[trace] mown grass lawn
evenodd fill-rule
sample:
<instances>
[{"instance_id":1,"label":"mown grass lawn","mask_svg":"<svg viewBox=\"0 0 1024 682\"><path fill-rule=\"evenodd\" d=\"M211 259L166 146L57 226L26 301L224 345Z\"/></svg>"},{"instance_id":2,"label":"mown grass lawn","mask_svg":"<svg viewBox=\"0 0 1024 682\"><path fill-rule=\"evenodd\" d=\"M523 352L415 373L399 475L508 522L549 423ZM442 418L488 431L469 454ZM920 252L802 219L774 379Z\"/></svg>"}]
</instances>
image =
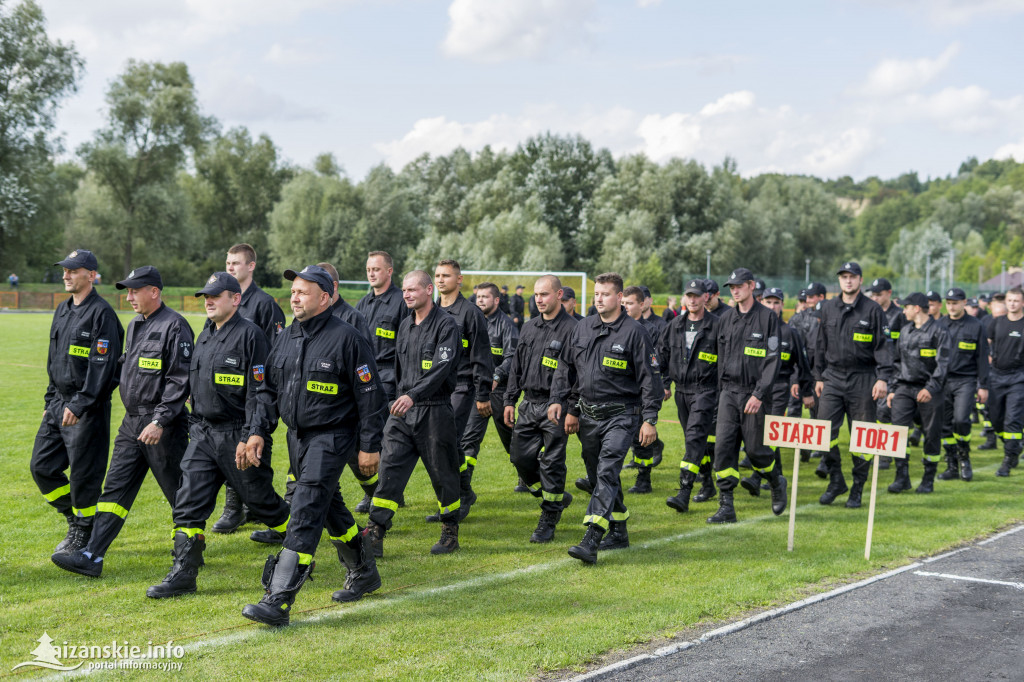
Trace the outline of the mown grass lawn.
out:
<instances>
[{"instance_id":1,"label":"mown grass lawn","mask_svg":"<svg viewBox=\"0 0 1024 682\"><path fill-rule=\"evenodd\" d=\"M192 678L276 680L291 672L313 679L490 680L522 679L581 669L610 652L784 602L939 551L1024 518L1024 469L1006 479L993 476L1002 455L975 452L975 481L938 482L933 496L880 494L871 562L863 560L867 507L855 511L816 503L826 484L813 475L814 462L801 466L795 552L786 552L787 516L772 517L767 493L756 499L739 490L735 498L741 523L721 528L704 523L716 504L693 505L690 514L680 515L663 504L675 488L683 439L670 402L663 411L660 432L667 445L665 463L654 471L654 495L629 495L631 549L603 554L595 568L568 558L566 548L580 539L586 496L581 493L564 516L551 546L529 544L538 513L535 499L511 492L516 476L492 430L487 437L474 483L480 498L460 532L461 552L436 558L428 553L440 530L422 519L435 508L423 468L417 470L379 565L384 584L379 592L351 606L332 603L330 594L342 585L344 573L326 539L321 545L313 580L300 591L289 629L269 630L241 617L241 607L260 598L259 577L268 549L247 539L252 526L230 536L207 534L206 562L196 595L169 600L147 600L145 588L159 581L170 567L171 510L149 478L105 561L103 578L91 579L60 571L49 556L66 529L64 521L43 501L28 472L28 461L42 409L48 314L0 314L0 465L4 522L0 546L0 677L28 659L44 630L58 643L103 644L115 639L142 646L173 641L186 647L182 673ZM569 449L569 481L584 474L575 438ZM359 500L356 481L346 472L341 490L350 502ZM921 472L919 450L913 451L911 469L916 484ZM24 667L11 675L20 679L49 673ZM881 488L892 480L892 470L880 473ZM115 397L115 429L124 411ZM787 477L791 477L792 452L785 452ZM632 485L633 472L624 471L624 486ZM283 490L284 467L275 474ZM203 317L189 318L198 329ZM140 677L154 673L119 673Z\"/></svg>"}]
</instances>

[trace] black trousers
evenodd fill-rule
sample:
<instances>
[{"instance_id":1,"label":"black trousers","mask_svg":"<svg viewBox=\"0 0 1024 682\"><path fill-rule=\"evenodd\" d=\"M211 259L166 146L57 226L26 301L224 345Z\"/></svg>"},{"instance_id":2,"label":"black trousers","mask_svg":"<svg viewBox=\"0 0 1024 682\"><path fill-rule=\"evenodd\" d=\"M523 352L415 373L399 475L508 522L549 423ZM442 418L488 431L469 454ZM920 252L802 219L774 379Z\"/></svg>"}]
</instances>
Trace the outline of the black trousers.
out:
<instances>
[{"instance_id":1,"label":"black trousers","mask_svg":"<svg viewBox=\"0 0 1024 682\"><path fill-rule=\"evenodd\" d=\"M701 467L710 459L714 452L715 422L717 413L718 393L717 388L704 388L696 387L692 390L685 387L680 391L677 386L675 397L678 419L684 431L685 449L681 464L681 475L690 474L687 478L692 481L699 472Z\"/></svg>"},{"instance_id":2,"label":"black trousers","mask_svg":"<svg viewBox=\"0 0 1024 682\"><path fill-rule=\"evenodd\" d=\"M450 403L441 402L436 404L416 404L402 417L393 415L388 418L384 431L377 489L372 500L370 520L384 527L390 527L392 518L398 509L398 502L406 487L418 460L422 461L433 486L438 503L441 521L457 521L460 504L460 485L459 470L462 463L457 447L453 408Z\"/></svg>"},{"instance_id":3,"label":"black trousers","mask_svg":"<svg viewBox=\"0 0 1024 682\"><path fill-rule=\"evenodd\" d=\"M620 480L620 474L625 457L640 427L641 417L637 414L623 414L603 420L596 420L585 415L580 416L578 437L582 446L582 455L589 479L595 487L586 511L584 525L595 524L607 531L610 521L625 521L630 516L624 504Z\"/></svg>"},{"instance_id":4,"label":"black trousers","mask_svg":"<svg viewBox=\"0 0 1024 682\"><path fill-rule=\"evenodd\" d=\"M136 438L153 419L153 414L136 415L126 414L115 437L111 461L97 506L97 512L91 538L86 549L96 556L103 556L118 534L148 472L152 473L172 509L181 478L181 462L188 444L187 417L183 415L165 427L159 442L154 445L143 444Z\"/></svg>"},{"instance_id":5,"label":"black trousers","mask_svg":"<svg viewBox=\"0 0 1024 682\"><path fill-rule=\"evenodd\" d=\"M775 468L775 453L763 443L764 419L771 409L771 395L766 395L758 412L754 414L744 414L744 408L751 394L748 389L723 386L718 398L717 426L714 465L719 489L724 492L732 491L739 483L738 458L741 440L754 470L767 475Z\"/></svg>"},{"instance_id":6,"label":"black trousers","mask_svg":"<svg viewBox=\"0 0 1024 682\"><path fill-rule=\"evenodd\" d=\"M486 433L488 422L493 421L502 444L507 453L511 453L512 431L504 423L503 413L504 409L503 399L505 387L500 386L490 394L490 403L493 417L487 418L482 417L476 409L474 400L468 416L467 424L460 442L460 450L463 456L464 462L470 466L476 466L481 445Z\"/></svg>"},{"instance_id":7,"label":"black trousers","mask_svg":"<svg viewBox=\"0 0 1024 682\"><path fill-rule=\"evenodd\" d=\"M830 473L841 473L842 462L839 447L839 435L844 419L848 422L856 421L876 422L877 402L871 395L872 389L877 380L874 372L860 372L826 377L822 393L819 399L817 418L831 422L831 433L830 448L826 456L826 460ZM854 482L866 482L870 467L867 459L860 455L852 455L853 467L852 471Z\"/></svg>"},{"instance_id":8,"label":"black trousers","mask_svg":"<svg viewBox=\"0 0 1024 682\"><path fill-rule=\"evenodd\" d=\"M284 498L287 503L292 499L297 481L295 459L292 454L298 450L292 430L289 429L286 438L289 455L289 466L286 478L286 493ZM372 494L378 480L378 474L367 476L360 471L358 463L358 449L352 451L348 459L345 463L361 486L366 494ZM228 486L234 487L229 481Z\"/></svg>"},{"instance_id":9,"label":"black trousers","mask_svg":"<svg viewBox=\"0 0 1024 682\"><path fill-rule=\"evenodd\" d=\"M385 365L377 364L378 376L384 389L388 402L393 402L397 397L397 381L394 362L393 361Z\"/></svg>"},{"instance_id":10,"label":"black trousers","mask_svg":"<svg viewBox=\"0 0 1024 682\"><path fill-rule=\"evenodd\" d=\"M458 383L451 396L451 402L455 423L455 428L456 442L460 441L465 431L471 413L476 410L475 392L472 385L467 383Z\"/></svg>"},{"instance_id":11,"label":"black trousers","mask_svg":"<svg viewBox=\"0 0 1024 682\"><path fill-rule=\"evenodd\" d=\"M566 459L566 449L568 437L564 430L564 417L557 425L547 420L547 402L531 402L525 399L519 403L518 415L512 435L511 446L511 461L521 478L535 496L542 498L541 507L544 511L561 512L567 474Z\"/></svg>"},{"instance_id":12,"label":"black trousers","mask_svg":"<svg viewBox=\"0 0 1024 682\"><path fill-rule=\"evenodd\" d=\"M936 462L941 459L941 436L945 397L941 391L938 395L932 395L932 399L925 403L917 403L916 396L924 386L901 384L894 393L891 411L893 425L913 427L916 415L920 416L923 435L923 461Z\"/></svg>"},{"instance_id":13,"label":"black trousers","mask_svg":"<svg viewBox=\"0 0 1024 682\"><path fill-rule=\"evenodd\" d=\"M40 491L49 504L62 514L71 517L73 523L84 526L92 526L107 464L109 447L111 406L109 399L89 410L84 411L75 426L61 427L66 401L57 398L47 406L35 439L30 461L30 471Z\"/></svg>"},{"instance_id":14,"label":"black trousers","mask_svg":"<svg viewBox=\"0 0 1024 682\"><path fill-rule=\"evenodd\" d=\"M1024 429L1024 371L1008 373L992 371L990 375L990 384L988 406L990 420L995 433L1004 439L1004 454L1008 456L1019 456L1022 448L1022 429Z\"/></svg>"},{"instance_id":15,"label":"black trousers","mask_svg":"<svg viewBox=\"0 0 1024 682\"><path fill-rule=\"evenodd\" d=\"M259 467L250 467L243 471L236 467L235 448L243 436L241 425L218 425L196 420L189 427L190 440L181 463L182 478L175 497L174 520L175 527L205 529L207 520L215 508L217 496L222 485L226 483L236 490L244 503L258 520L274 529L284 532L289 518L289 508L273 488L273 471L271 463L272 440L267 437Z\"/></svg>"},{"instance_id":16,"label":"black trousers","mask_svg":"<svg viewBox=\"0 0 1024 682\"><path fill-rule=\"evenodd\" d=\"M971 433L971 415L975 407L975 396L977 385L977 377L949 377L944 387L944 399L942 425L942 444L948 446L964 443L969 444Z\"/></svg>"}]
</instances>

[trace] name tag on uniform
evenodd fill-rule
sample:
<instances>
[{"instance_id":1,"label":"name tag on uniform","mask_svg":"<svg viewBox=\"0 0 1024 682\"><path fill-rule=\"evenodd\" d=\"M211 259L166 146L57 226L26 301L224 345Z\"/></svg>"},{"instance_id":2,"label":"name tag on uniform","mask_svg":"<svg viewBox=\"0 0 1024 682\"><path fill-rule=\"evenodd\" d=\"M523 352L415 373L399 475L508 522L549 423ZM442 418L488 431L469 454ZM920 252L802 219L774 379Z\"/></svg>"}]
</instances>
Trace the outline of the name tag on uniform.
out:
<instances>
[{"instance_id":1,"label":"name tag on uniform","mask_svg":"<svg viewBox=\"0 0 1024 682\"><path fill-rule=\"evenodd\" d=\"M214 384L236 386L244 386L244 375L224 374L214 373Z\"/></svg>"},{"instance_id":2,"label":"name tag on uniform","mask_svg":"<svg viewBox=\"0 0 1024 682\"><path fill-rule=\"evenodd\" d=\"M605 366L616 369L627 369L627 360L622 359L618 359L607 357L603 357L602 365Z\"/></svg>"},{"instance_id":3,"label":"name tag on uniform","mask_svg":"<svg viewBox=\"0 0 1024 682\"><path fill-rule=\"evenodd\" d=\"M958 348L962 350L973 351L977 349L977 344L973 342L961 341L958 344Z\"/></svg>"},{"instance_id":4,"label":"name tag on uniform","mask_svg":"<svg viewBox=\"0 0 1024 682\"><path fill-rule=\"evenodd\" d=\"M749 356L756 357L766 357L766 351L765 349L750 347L744 347L744 354Z\"/></svg>"},{"instance_id":5,"label":"name tag on uniform","mask_svg":"<svg viewBox=\"0 0 1024 682\"><path fill-rule=\"evenodd\" d=\"M432 361L430 360L422 360L421 362L421 366L422 370L426 371L431 369L432 365Z\"/></svg>"},{"instance_id":6,"label":"name tag on uniform","mask_svg":"<svg viewBox=\"0 0 1024 682\"><path fill-rule=\"evenodd\" d=\"M492 355L501 356L503 356L503 348L501 347L493 347L492 345L491 350Z\"/></svg>"},{"instance_id":7,"label":"name tag on uniform","mask_svg":"<svg viewBox=\"0 0 1024 682\"><path fill-rule=\"evenodd\" d=\"M467 348L469 347L469 343L468 339L463 338L462 341L462 346L463 348Z\"/></svg>"},{"instance_id":8,"label":"name tag on uniform","mask_svg":"<svg viewBox=\"0 0 1024 682\"><path fill-rule=\"evenodd\" d=\"M90 348L87 346L83 346L71 345L69 347L68 354L73 356L82 357L88 357L90 353Z\"/></svg>"},{"instance_id":9,"label":"name tag on uniform","mask_svg":"<svg viewBox=\"0 0 1024 682\"><path fill-rule=\"evenodd\" d=\"M338 392L338 384L309 381L307 383L307 391L330 395L336 395Z\"/></svg>"},{"instance_id":10,"label":"name tag on uniform","mask_svg":"<svg viewBox=\"0 0 1024 682\"><path fill-rule=\"evenodd\" d=\"M873 334L855 333L853 335L853 340L857 342L862 342L869 343L873 341Z\"/></svg>"},{"instance_id":11,"label":"name tag on uniform","mask_svg":"<svg viewBox=\"0 0 1024 682\"><path fill-rule=\"evenodd\" d=\"M140 357L139 360L138 365L141 369L162 370L162 358L152 358Z\"/></svg>"},{"instance_id":12,"label":"name tag on uniform","mask_svg":"<svg viewBox=\"0 0 1024 682\"><path fill-rule=\"evenodd\" d=\"M387 339L394 340L396 336L395 331L381 328L377 327L375 331L376 335Z\"/></svg>"},{"instance_id":13,"label":"name tag on uniform","mask_svg":"<svg viewBox=\"0 0 1024 682\"><path fill-rule=\"evenodd\" d=\"M710 363L717 363L718 355L706 352L700 352L698 355L698 359Z\"/></svg>"},{"instance_id":14,"label":"name tag on uniform","mask_svg":"<svg viewBox=\"0 0 1024 682\"><path fill-rule=\"evenodd\" d=\"M554 358L544 356L541 360L541 364L546 367L553 369L557 369L558 365L558 360Z\"/></svg>"},{"instance_id":15,"label":"name tag on uniform","mask_svg":"<svg viewBox=\"0 0 1024 682\"><path fill-rule=\"evenodd\" d=\"M898 340L900 337L900 332L898 331L894 331L890 332L890 338L894 340Z\"/></svg>"},{"instance_id":16,"label":"name tag on uniform","mask_svg":"<svg viewBox=\"0 0 1024 682\"><path fill-rule=\"evenodd\" d=\"M919 352L921 357L937 357L937 349L922 348Z\"/></svg>"},{"instance_id":17,"label":"name tag on uniform","mask_svg":"<svg viewBox=\"0 0 1024 682\"><path fill-rule=\"evenodd\" d=\"M789 361L791 357L791 353L787 352L780 352L780 357L782 361Z\"/></svg>"}]
</instances>

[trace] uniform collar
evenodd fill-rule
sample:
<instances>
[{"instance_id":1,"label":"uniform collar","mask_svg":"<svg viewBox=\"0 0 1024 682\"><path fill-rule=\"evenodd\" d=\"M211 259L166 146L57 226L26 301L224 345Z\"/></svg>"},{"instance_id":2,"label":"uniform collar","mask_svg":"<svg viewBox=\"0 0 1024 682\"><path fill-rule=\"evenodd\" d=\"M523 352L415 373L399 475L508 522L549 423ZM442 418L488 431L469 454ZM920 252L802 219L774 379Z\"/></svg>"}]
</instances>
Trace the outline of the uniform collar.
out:
<instances>
[{"instance_id":1,"label":"uniform collar","mask_svg":"<svg viewBox=\"0 0 1024 682\"><path fill-rule=\"evenodd\" d=\"M414 327L422 326L432 322L441 307L438 303L434 303L432 306L430 311L422 323L417 324L416 319L415 311L410 311L411 325Z\"/></svg>"},{"instance_id":2,"label":"uniform collar","mask_svg":"<svg viewBox=\"0 0 1024 682\"><path fill-rule=\"evenodd\" d=\"M568 317L568 315L560 302L558 305L558 312L555 317L550 320L546 319L541 314L539 317L539 326L557 325L563 317Z\"/></svg>"},{"instance_id":3,"label":"uniform collar","mask_svg":"<svg viewBox=\"0 0 1024 682\"><path fill-rule=\"evenodd\" d=\"M241 315L237 309L230 319L214 332L211 324L209 328L211 331L211 338L223 344L228 335L227 332L235 326L237 325Z\"/></svg>"},{"instance_id":4,"label":"uniform collar","mask_svg":"<svg viewBox=\"0 0 1024 682\"><path fill-rule=\"evenodd\" d=\"M329 307L309 320L293 323L293 336L300 335L312 336L319 332L333 317L332 309Z\"/></svg>"}]
</instances>

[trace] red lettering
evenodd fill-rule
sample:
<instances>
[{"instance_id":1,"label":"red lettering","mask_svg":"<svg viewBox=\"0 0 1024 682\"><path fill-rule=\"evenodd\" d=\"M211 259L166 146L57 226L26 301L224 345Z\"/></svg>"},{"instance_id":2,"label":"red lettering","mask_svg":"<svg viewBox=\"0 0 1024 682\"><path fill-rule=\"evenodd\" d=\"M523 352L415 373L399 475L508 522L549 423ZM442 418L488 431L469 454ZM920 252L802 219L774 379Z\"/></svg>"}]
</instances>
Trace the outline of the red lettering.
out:
<instances>
[{"instance_id":1,"label":"red lettering","mask_svg":"<svg viewBox=\"0 0 1024 682\"><path fill-rule=\"evenodd\" d=\"M882 450L886 449L888 442L889 433L884 430L879 430L879 441L878 448Z\"/></svg>"},{"instance_id":2,"label":"red lettering","mask_svg":"<svg viewBox=\"0 0 1024 682\"><path fill-rule=\"evenodd\" d=\"M866 430L862 427L858 427L854 429L856 438L856 446L861 448L863 441L863 432Z\"/></svg>"},{"instance_id":3,"label":"red lettering","mask_svg":"<svg viewBox=\"0 0 1024 682\"><path fill-rule=\"evenodd\" d=\"M872 449L877 447L878 433L876 429L866 430L866 447Z\"/></svg>"},{"instance_id":4,"label":"red lettering","mask_svg":"<svg viewBox=\"0 0 1024 682\"><path fill-rule=\"evenodd\" d=\"M817 426L818 435L817 438L817 443L822 446L825 444L825 439L824 434L825 426Z\"/></svg>"},{"instance_id":5,"label":"red lettering","mask_svg":"<svg viewBox=\"0 0 1024 682\"><path fill-rule=\"evenodd\" d=\"M897 453L898 449L899 432L895 432L891 435L893 435L893 447L892 451Z\"/></svg>"},{"instance_id":6,"label":"red lettering","mask_svg":"<svg viewBox=\"0 0 1024 682\"><path fill-rule=\"evenodd\" d=\"M803 430L803 438L802 440L804 444L809 444L812 442L813 436L814 427L811 425L805 424Z\"/></svg>"},{"instance_id":7,"label":"red lettering","mask_svg":"<svg viewBox=\"0 0 1024 682\"><path fill-rule=\"evenodd\" d=\"M769 439L775 440L779 438L778 431L778 422L772 420L769 424Z\"/></svg>"}]
</instances>

